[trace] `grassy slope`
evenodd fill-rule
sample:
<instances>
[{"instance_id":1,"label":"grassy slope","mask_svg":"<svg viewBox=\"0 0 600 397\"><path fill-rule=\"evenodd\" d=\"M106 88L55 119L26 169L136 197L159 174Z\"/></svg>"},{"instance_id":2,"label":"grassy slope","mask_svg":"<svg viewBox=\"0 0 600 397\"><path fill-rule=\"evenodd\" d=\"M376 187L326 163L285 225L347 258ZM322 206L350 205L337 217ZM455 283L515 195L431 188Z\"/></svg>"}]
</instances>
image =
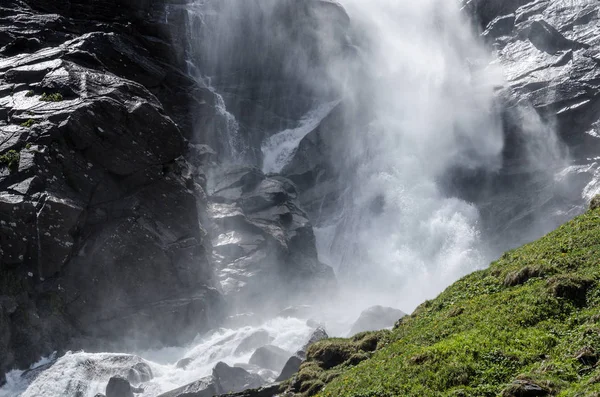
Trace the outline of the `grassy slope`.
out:
<instances>
[{"instance_id":1,"label":"grassy slope","mask_svg":"<svg viewBox=\"0 0 600 397\"><path fill-rule=\"evenodd\" d=\"M600 209L595 209L569 222L540 240L506 253L487 270L476 272L455 283L435 299L424 303L410 316L403 319L391 333L378 333L377 351L365 354L352 340L324 341L310 348L308 362L304 364L292 389L305 395L319 394L324 397L445 396L480 396L519 395L507 392L507 386L517 379L530 380L558 396L600 396L600 368L593 367L597 360L594 351L600 352L600 288L597 282L600 278ZM349 347L353 354L360 352L358 359L347 361L333 368L323 369L323 352L337 344ZM587 347L587 358L579 360L574 357ZM356 365L361 355L371 357Z\"/></svg>"}]
</instances>

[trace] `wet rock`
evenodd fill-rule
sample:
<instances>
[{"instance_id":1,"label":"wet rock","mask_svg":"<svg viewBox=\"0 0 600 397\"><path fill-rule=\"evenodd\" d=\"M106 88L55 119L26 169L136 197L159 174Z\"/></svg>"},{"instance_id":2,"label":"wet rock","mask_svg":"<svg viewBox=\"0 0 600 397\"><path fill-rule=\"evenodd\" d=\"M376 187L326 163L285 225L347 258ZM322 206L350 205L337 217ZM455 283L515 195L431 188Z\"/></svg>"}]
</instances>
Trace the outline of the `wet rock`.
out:
<instances>
[{"instance_id":1,"label":"wet rock","mask_svg":"<svg viewBox=\"0 0 600 397\"><path fill-rule=\"evenodd\" d=\"M274 384L257 389L245 390L245 391L238 393L231 394L227 394L228 397L274 397L278 396L282 391L282 387L278 384Z\"/></svg>"},{"instance_id":2,"label":"wet rock","mask_svg":"<svg viewBox=\"0 0 600 397\"><path fill-rule=\"evenodd\" d=\"M488 26L488 27L482 35L484 37L488 40L495 39L504 36L512 34L514 30L516 16L513 14L509 14L511 15L507 15L495 18Z\"/></svg>"},{"instance_id":3,"label":"wet rock","mask_svg":"<svg viewBox=\"0 0 600 397\"><path fill-rule=\"evenodd\" d=\"M379 306L375 306L363 311L351 328L349 335L354 335L361 332L368 331L373 331L391 327L393 327L397 320L405 316L407 314L397 309Z\"/></svg>"},{"instance_id":4,"label":"wet rock","mask_svg":"<svg viewBox=\"0 0 600 397\"><path fill-rule=\"evenodd\" d=\"M13 367L26 368L41 357L77 344L80 349L107 340L134 338L154 345L183 343L218 323L223 302L210 261L210 243L199 220L207 205L193 176L198 175L183 157L189 147L183 135L192 135L191 111L179 102L192 103L191 96L205 94L210 109L210 96L190 78L167 61L171 53L169 46L152 45L166 39L163 26L140 34L154 20L154 7L138 19L138 7L104 7L102 2L79 3L66 7L51 1L9 1L1 6L0 37L0 155L16 153L14 164L0 163L0 292L19 301L14 313L1 319L5 326L0 333L0 374ZM93 23L71 20L72 15L94 19ZM122 18L132 23L127 27L115 20ZM140 383L150 374L138 371Z\"/></svg>"},{"instance_id":5,"label":"wet rock","mask_svg":"<svg viewBox=\"0 0 600 397\"><path fill-rule=\"evenodd\" d=\"M220 362L214 367L212 374L215 381L219 386L220 393L233 393L240 392L247 389L253 389L261 386L264 382L262 378L258 375L252 374L242 368L235 367L231 367L224 363Z\"/></svg>"},{"instance_id":6,"label":"wet rock","mask_svg":"<svg viewBox=\"0 0 600 397\"><path fill-rule=\"evenodd\" d=\"M532 22L528 29L528 38L534 46L540 50L551 54L555 54L559 51L572 49L577 47L577 44L566 38L552 26L543 20L537 20Z\"/></svg>"},{"instance_id":7,"label":"wet rock","mask_svg":"<svg viewBox=\"0 0 600 397\"><path fill-rule=\"evenodd\" d=\"M176 363L176 368L183 369L184 369L194 360L191 358L183 358Z\"/></svg>"},{"instance_id":8,"label":"wet rock","mask_svg":"<svg viewBox=\"0 0 600 397\"><path fill-rule=\"evenodd\" d=\"M318 327L311 335L301 350L297 352L291 357L287 361L276 380L278 382L286 380L292 377L299 369L301 364L306 358L306 353L311 345L321 340L327 339L329 337L327 333L324 328Z\"/></svg>"},{"instance_id":9,"label":"wet rock","mask_svg":"<svg viewBox=\"0 0 600 397\"><path fill-rule=\"evenodd\" d=\"M295 355L288 359L276 380L277 382L281 382L290 379L293 375L297 373L303 361L303 359Z\"/></svg>"},{"instance_id":10,"label":"wet rock","mask_svg":"<svg viewBox=\"0 0 600 397\"><path fill-rule=\"evenodd\" d=\"M329 338L329 336L326 331L323 327L319 326L313 332L303 347L302 350L307 351L310 346L315 343L322 340Z\"/></svg>"},{"instance_id":11,"label":"wet rock","mask_svg":"<svg viewBox=\"0 0 600 397\"><path fill-rule=\"evenodd\" d=\"M249 361L249 363L257 366L275 371L281 371L284 366L289 358L291 354L288 352L282 349L272 345L268 345L259 348L254 352Z\"/></svg>"},{"instance_id":12,"label":"wet rock","mask_svg":"<svg viewBox=\"0 0 600 397\"><path fill-rule=\"evenodd\" d=\"M312 227L305 213L298 207L296 186L287 179L275 176L265 176L260 170L250 167L222 167L212 170L208 176L208 193L210 197L209 218L214 222L213 241L219 280L224 293L236 308L252 310L259 308L263 313L271 310L275 312L297 300L311 298L310 290L332 291L334 279L331 269L318 260ZM272 285L267 298L264 293L264 285Z\"/></svg>"},{"instance_id":13,"label":"wet rock","mask_svg":"<svg viewBox=\"0 0 600 397\"><path fill-rule=\"evenodd\" d=\"M127 379L120 377L111 377L106 388L106 397L134 397L133 389Z\"/></svg>"},{"instance_id":14,"label":"wet rock","mask_svg":"<svg viewBox=\"0 0 600 397\"><path fill-rule=\"evenodd\" d=\"M516 380L501 392L503 397L541 397L550 395L550 392L545 388L537 384L532 381L526 380Z\"/></svg>"},{"instance_id":15,"label":"wet rock","mask_svg":"<svg viewBox=\"0 0 600 397\"><path fill-rule=\"evenodd\" d=\"M482 26L486 26L497 17L513 13L520 7L532 1L530 0L462 0L464 9L476 18L480 22Z\"/></svg>"},{"instance_id":16,"label":"wet rock","mask_svg":"<svg viewBox=\"0 0 600 397\"><path fill-rule=\"evenodd\" d=\"M270 336L268 332L264 330L258 330L241 341L234 353L236 355L240 355L248 352L253 351L262 346L267 345L271 342L274 338Z\"/></svg>"},{"instance_id":17,"label":"wet rock","mask_svg":"<svg viewBox=\"0 0 600 397\"><path fill-rule=\"evenodd\" d=\"M221 394L218 385L216 385L213 377L209 376L184 386L168 392L162 394L157 397L213 397L219 394Z\"/></svg>"},{"instance_id":18,"label":"wet rock","mask_svg":"<svg viewBox=\"0 0 600 397\"><path fill-rule=\"evenodd\" d=\"M130 383L134 385L143 383L148 382L153 379L153 373L149 365L145 362L141 362L134 365L129 371L127 377Z\"/></svg>"},{"instance_id":19,"label":"wet rock","mask_svg":"<svg viewBox=\"0 0 600 397\"><path fill-rule=\"evenodd\" d=\"M149 370L148 366L140 357L126 354L92 354L80 352L67 352L65 355L44 365L26 372L21 376L31 384L23 394L23 397L34 397L46 394L48 384L52 384L53 389L57 395L70 395L77 393L84 395L89 395L97 384L106 384L106 396L130 396L134 393L141 393L141 388L133 387L128 379L133 368L140 372Z\"/></svg>"},{"instance_id":20,"label":"wet rock","mask_svg":"<svg viewBox=\"0 0 600 397\"><path fill-rule=\"evenodd\" d=\"M254 1L241 4L233 0L219 1L210 0L204 3L203 28L195 32L199 38L194 50L198 55L201 71L213 76L212 83L217 90L224 93L223 98L229 112L234 115L239 124L237 140L238 151L232 155L251 164L257 164L262 160L261 143L271 134L292 126L308 111L317 99L330 96L327 72L327 63L344 57L348 50L349 17L345 10L336 2L318 0L311 0L300 3L288 0L280 1L269 0L260 6ZM220 153L225 153L229 150L217 136L207 142ZM216 55L224 52L236 55L224 63ZM226 27L236 23L239 28L234 32ZM277 31L278 35L266 34L270 31ZM326 42L320 39L328 36ZM265 8L272 11L264 13ZM260 58L255 54L263 54Z\"/></svg>"}]
</instances>

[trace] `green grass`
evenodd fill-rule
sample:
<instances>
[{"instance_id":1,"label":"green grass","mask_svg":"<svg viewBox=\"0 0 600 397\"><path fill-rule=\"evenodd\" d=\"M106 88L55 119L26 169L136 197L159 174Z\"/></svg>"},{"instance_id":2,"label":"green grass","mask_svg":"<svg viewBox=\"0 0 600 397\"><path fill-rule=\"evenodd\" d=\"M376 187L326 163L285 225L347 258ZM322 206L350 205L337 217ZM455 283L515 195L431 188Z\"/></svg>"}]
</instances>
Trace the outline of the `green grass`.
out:
<instances>
[{"instance_id":1,"label":"green grass","mask_svg":"<svg viewBox=\"0 0 600 397\"><path fill-rule=\"evenodd\" d=\"M64 99L62 95L63 94L57 93L48 94L44 92L40 98L40 101L51 102L60 102Z\"/></svg>"},{"instance_id":2,"label":"green grass","mask_svg":"<svg viewBox=\"0 0 600 397\"><path fill-rule=\"evenodd\" d=\"M290 384L293 391L300 394L327 397L455 396L519 396L517 381L531 382L546 390L548 395L579 397L600 396L600 368L595 368L600 355L600 212L599 205L592 205L592 209L537 241L506 253L488 269L471 274L452 285L434 300L426 302L398 323L392 333L379 333L375 351L355 364L348 360L333 367L323 364L324 350L340 351L340 346L351 346L353 355L360 352L354 340L325 340L312 346L302 370Z\"/></svg>"},{"instance_id":3,"label":"green grass","mask_svg":"<svg viewBox=\"0 0 600 397\"><path fill-rule=\"evenodd\" d=\"M20 159L20 153L15 150L10 150L5 153L1 155L0 156L0 164L1 164L8 167L10 171L16 171L18 168L19 163Z\"/></svg>"},{"instance_id":4,"label":"green grass","mask_svg":"<svg viewBox=\"0 0 600 397\"><path fill-rule=\"evenodd\" d=\"M30 128L34 125L37 124L37 121L33 119L28 119L28 120L20 124L21 127Z\"/></svg>"}]
</instances>

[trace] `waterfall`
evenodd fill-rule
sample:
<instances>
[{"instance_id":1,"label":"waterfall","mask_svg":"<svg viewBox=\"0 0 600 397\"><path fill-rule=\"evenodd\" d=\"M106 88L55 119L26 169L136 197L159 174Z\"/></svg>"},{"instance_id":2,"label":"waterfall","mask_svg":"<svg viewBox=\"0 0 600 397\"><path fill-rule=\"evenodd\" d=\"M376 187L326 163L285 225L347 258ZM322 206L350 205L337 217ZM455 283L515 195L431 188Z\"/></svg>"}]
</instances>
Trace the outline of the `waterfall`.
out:
<instances>
[{"instance_id":1,"label":"waterfall","mask_svg":"<svg viewBox=\"0 0 600 397\"><path fill-rule=\"evenodd\" d=\"M546 213L538 215L538 202L551 200L560 173L567 160L550 122L540 120L535 111L525 107L517 112L521 136L517 169L507 161L503 121L496 94L505 83L500 68L457 3L440 0L411 1L407 0L341 0L350 20L348 34L340 34L346 23L343 17L331 17L332 8L317 8L308 29L309 41L285 30L279 22L284 4L302 4L295 2L225 0L197 2L194 8L204 16L190 41L197 68L209 77L228 125L220 140L231 149L242 141L262 158L254 159L229 149L230 161L261 166L265 173L281 173L294 157L304 137L319 128L324 119L339 105L345 109L342 122L335 131L328 130L331 157L326 160L334 171L337 194L335 209L327 208L313 215L320 258L333 267L348 291L360 291L362 305L384 303L407 310L432 297L461 276L487 265L499 252L548 231L559 223ZM490 177L504 173L535 175L531 187L499 193L493 189L495 182L473 180L466 185L479 200L471 200L463 187L453 185L453 175L484 175ZM517 228L512 239L498 233ZM482 218L482 210L495 215ZM336 5L332 2L320 2L319 6ZM292 82L282 88L282 78ZM495 201L487 197L508 195ZM258 104L246 102L251 95Z\"/></svg>"}]
</instances>

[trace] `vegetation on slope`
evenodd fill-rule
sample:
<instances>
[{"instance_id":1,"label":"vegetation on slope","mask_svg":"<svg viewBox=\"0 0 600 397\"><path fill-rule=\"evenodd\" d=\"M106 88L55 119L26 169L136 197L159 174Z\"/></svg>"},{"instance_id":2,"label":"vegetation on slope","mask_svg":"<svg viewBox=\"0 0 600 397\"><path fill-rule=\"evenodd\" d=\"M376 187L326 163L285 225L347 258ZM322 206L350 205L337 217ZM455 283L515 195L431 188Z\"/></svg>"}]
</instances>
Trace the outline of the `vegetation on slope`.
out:
<instances>
[{"instance_id":1,"label":"vegetation on slope","mask_svg":"<svg viewBox=\"0 0 600 397\"><path fill-rule=\"evenodd\" d=\"M486 270L476 272L455 283L434 300L425 302L411 315L401 320L392 332L375 333L375 352L356 348L357 340L325 340L310 347L308 359L290 385L291 390L299 394L329 397L448 396L600 396L600 286L600 198L592 203L591 210L537 241L506 253ZM326 364L322 358L344 346L351 346L352 354L363 353L360 363L345 360ZM363 333L359 339L369 336Z\"/></svg>"}]
</instances>

